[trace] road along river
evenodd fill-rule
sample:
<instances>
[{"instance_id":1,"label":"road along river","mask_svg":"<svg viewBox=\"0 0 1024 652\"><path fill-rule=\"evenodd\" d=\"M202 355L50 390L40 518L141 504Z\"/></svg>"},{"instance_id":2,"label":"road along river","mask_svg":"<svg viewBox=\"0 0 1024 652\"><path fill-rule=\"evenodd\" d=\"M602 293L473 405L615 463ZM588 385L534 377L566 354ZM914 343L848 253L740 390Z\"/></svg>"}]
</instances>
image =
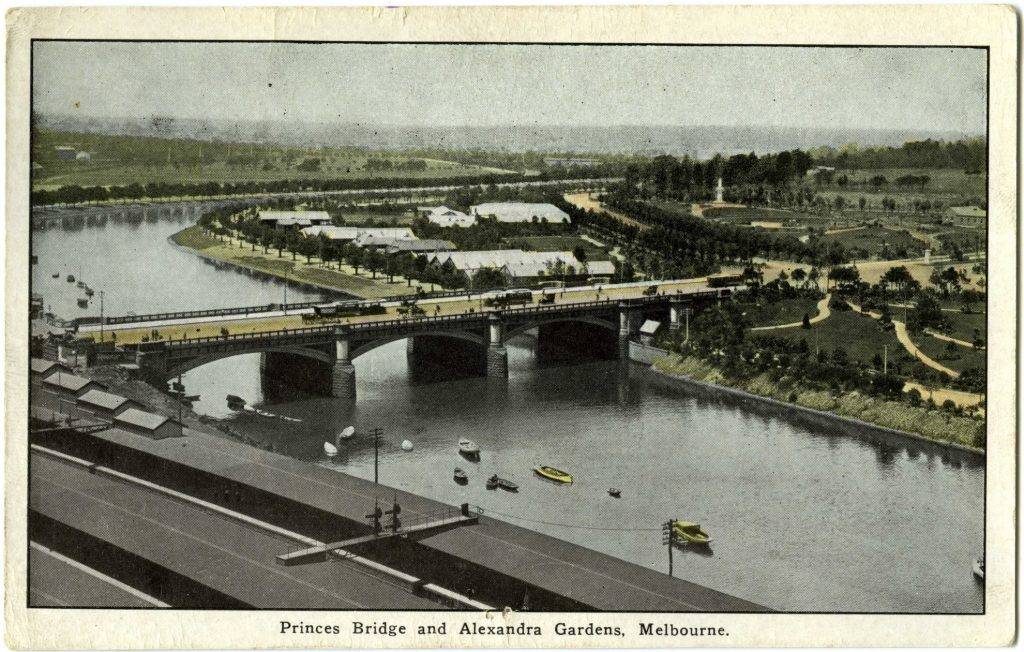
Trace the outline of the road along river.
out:
<instances>
[{"instance_id":1,"label":"road along river","mask_svg":"<svg viewBox=\"0 0 1024 652\"><path fill-rule=\"evenodd\" d=\"M366 431L382 427L380 482L456 504L466 501L482 506L488 514L666 572L668 550L661 545L660 523L672 518L700 522L714 539L709 550L677 550L676 575L776 609L791 611L980 613L984 593L971 574L971 563L983 546L984 466L979 459L900 439L876 441L828 424L809 422L784 410L704 393L660 377L640 365L606 360L559 362L541 358L529 333L509 342L509 379L454 378L441 369L410 373L404 340L380 347L356 360L359 398L356 402L285 392L267 411L301 420L294 422L227 410L223 397L230 392L258 404L264 400L257 354L225 359L190 372L184 379L188 392L201 394L196 411L232 421L231 427L296 458L365 478L373 478L373 444ZM282 282L215 266L165 242L186 222L158 221L131 225L109 222L67 231L57 227L33 234L34 288L60 315L99 314L95 306L79 312L74 300L82 292L63 279L66 274L83 275L92 288L105 290L107 314L261 304L282 301ZM533 476L531 467L546 463L574 474L573 486L556 486ZM334 459L323 456L323 442L351 423L358 432ZM459 457L456 442L464 435L476 441L484 451L478 464ZM485 490L484 481L494 472L519 484L519 493ZM451 471L458 465L471 476L467 486L454 484ZM289 300L313 300L321 295L291 287ZM416 446L410 453L400 449L405 438ZM622 490L619 500L606 493L611 486Z\"/></svg>"}]
</instances>

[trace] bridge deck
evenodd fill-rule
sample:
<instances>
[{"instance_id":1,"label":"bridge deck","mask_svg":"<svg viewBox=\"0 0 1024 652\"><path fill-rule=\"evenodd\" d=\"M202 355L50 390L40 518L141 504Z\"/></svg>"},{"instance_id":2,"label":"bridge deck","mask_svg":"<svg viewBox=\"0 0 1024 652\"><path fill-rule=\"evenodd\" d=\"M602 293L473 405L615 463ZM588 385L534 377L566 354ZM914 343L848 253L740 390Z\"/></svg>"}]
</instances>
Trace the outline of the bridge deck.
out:
<instances>
[{"instance_id":1,"label":"bridge deck","mask_svg":"<svg viewBox=\"0 0 1024 652\"><path fill-rule=\"evenodd\" d=\"M311 309L290 311L286 316L279 311L258 313L240 317L236 314L226 315L220 318L208 316L197 319L172 319L141 324L122 324L105 326L104 341L110 342L112 338L120 345L132 345L142 343L142 338L150 338L154 330L158 331L162 341L219 337L225 328L230 335L255 334L286 330L310 328L310 323L303 321L302 313L310 313ZM571 309L574 304L605 302L612 304L618 301L644 299L644 290L655 284L664 295L691 294L713 290L706 285L706 279L690 279L677 281L607 285L598 290L592 287L558 291L554 303L545 305ZM483 305L484 294L475 294L470 297L446 297L421 300L417 305L424 309L427 316L461 316L476 315L488 309ZM402 323L410 319L398 313L398 303L385 304L385 314L347 317L318 323L355 325L373 322L391 321ZM81 335L98 341L101 337L97 327L82 328ZM505 311L510 315L516 312L516 307Z\"/></svg>"},{"instance_id":2,"label":"bridge deck","mask_svg":"<svg viewBox=\"0 0 1024 652\"><path fill-rule=\"evenodd\" d=\"M136 593L121 587L97 573L88 571L51 551L33 544L29 552L29 605L35 607L102 607L125 608L154 608L158 606L153 598L148 601Z\"/></svg>"},{"instance_id":3,"label":"bridge deck","mask_svg":"<svg viewBox=\"0 0 1024 652\"><path fill-rule=\"evenodd\" d=\"M477 525L452 529L422 539L420 545L575 600L598 610L621 611L699 611L758 612L766 609L753 603L492 518L481 516ZM186 442L180 439L151 440L115 428L85 436L162 458L230 481L270 492L352 522L366 523L365 515L377 497L388 501L394 494L403 507L403 518L413 519L447 507L433 500L216 437L189 430Z\"/></svg>"}]
</instances>

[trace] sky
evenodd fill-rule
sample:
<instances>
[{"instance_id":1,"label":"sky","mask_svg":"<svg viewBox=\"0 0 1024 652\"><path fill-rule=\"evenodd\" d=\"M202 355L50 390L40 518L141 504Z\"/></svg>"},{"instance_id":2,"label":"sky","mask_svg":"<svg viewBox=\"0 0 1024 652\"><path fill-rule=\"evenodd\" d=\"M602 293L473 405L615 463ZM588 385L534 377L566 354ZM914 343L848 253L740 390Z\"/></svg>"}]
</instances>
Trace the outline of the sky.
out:
<instances>
[{"instance_id":1,"label":"sky","mask_svg":"<svg viewBox=\"0 0 1024 652\"><path fill-rule=\"evenodd\" d=\"M725 47L366 44L37 42L34 47L34 109L45 114L76 114L92 117L162 117L239 120L276 120L416 126L568 125L775 126L952 131L981 135L985 133L986 51L946 48L803 48Z\"/></svg>"}]
</instances>

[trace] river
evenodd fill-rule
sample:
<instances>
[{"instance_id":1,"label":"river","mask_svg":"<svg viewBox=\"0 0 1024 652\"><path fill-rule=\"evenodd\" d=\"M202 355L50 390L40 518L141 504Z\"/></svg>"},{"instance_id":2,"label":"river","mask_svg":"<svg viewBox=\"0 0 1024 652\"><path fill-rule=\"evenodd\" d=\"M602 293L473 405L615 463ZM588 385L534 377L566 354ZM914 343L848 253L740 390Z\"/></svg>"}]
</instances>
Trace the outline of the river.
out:
<instances>
[{"instance_id":1,"label":"river","mask_svg":"<svg viewBox=\"0 0 1024 652\"><path fill-rule=\"evenodd\" d=\"M640 365L600 359L561 364L540 360L528 334L509 342L509 379L451 379L440 373L429 383L409 373L404 340L380 347L355 360L359 396L356 402L294 394L264 408L302 421L295 423L227 410L223 397L230 392L257 404L263 401L257 354L224 359L186 374L186 391L203 396L194 409L218 418L287 455L372 480L373 444L366 431L382 427L380 482L454 504L470 502L494 516L667 573L667 549L661 545L660 523L672 518L700 522L714 539L709 551L676 550L675 575L779 610L815 612L981 613L984 587L972 577L970 565L983 547L984 467L979 462L908 441L874 441L779 410L706 394L662 378ZM73 301L80 291L62 279L65 274L83 275L92 288L106 290L106 314L281 302L282 282L214 265L166 243L167 236L187 225L186 221L162 220L131 225L114 223L33 233L34 288L62 317L98 313L94 306L79 312ZM573 473L575 484L561 487L533 477L531 467L546 463ZM350 423L359 431L333 460L322 455L322 443ZM464 435L476 440L484 451L478 464L459 457L456 443ZM485 490L484 480L495 472L520 484L519 493ZM451 480L456 465L470 473L470 484L461 487ZM316 299L321 294L291 287L289 300ZM412 453L399 448L405 438L415 444ZM623 492L618 500L606 493L613 485Z\"/></svg>"}]
</instances>

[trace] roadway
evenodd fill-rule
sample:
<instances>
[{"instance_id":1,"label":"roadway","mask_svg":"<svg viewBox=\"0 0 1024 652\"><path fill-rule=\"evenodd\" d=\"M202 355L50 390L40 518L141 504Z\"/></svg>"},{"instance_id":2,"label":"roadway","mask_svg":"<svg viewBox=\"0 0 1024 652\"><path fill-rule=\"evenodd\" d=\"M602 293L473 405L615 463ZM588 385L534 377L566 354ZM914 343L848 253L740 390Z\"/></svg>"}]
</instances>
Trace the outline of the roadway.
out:
<instances>
[{"instance_id":1,"label":"roadway","mask_svg":"<svg viewBox=\"0 0 1024 652\"><path fill-rule=\"evenodd\" d=\"M220 336L225 328L230 334L251 333L307 328L314 325L351 324L389 319L398 321L409 318L397 312L402 303L397 301L383 302L385 310L383 314L369 315L330 320L322 320L312 323L303 320L303 315L313 314L312 308L284 311L276 310L240 316L236 314L230 315L140 322L105 326L102 335L105 342L113 340L120 345L140 344L144 338L151 338L154 330L158 330L161 340L176 340ZM665 281L654 281L552 290L545 291L555 294L554 305L568 305L598 301L617 301L642 298L643 292L655 284L660 293L693 292L706 289L706 278ZM425 311L425 316L445 316L474 313L489 310L482 301L487 294L478 292L463 296L431 298L418 301L417 305ZM90 325L79 328L79 336L99 341L101 336L99 325ZM533 306L544 291L535 290Z\"/></svg>"},{"instance_id":2,"label":"roadway","mask_svg":"<svg viewBox=\"0 0 1024 652\"><path fill-rule=\"evenodd\" d=\"M32 541L29 552L29 607L100 607L123 608L152 608L169 606L164 603L116 580Z\"/></svg>"}]
</instances>

